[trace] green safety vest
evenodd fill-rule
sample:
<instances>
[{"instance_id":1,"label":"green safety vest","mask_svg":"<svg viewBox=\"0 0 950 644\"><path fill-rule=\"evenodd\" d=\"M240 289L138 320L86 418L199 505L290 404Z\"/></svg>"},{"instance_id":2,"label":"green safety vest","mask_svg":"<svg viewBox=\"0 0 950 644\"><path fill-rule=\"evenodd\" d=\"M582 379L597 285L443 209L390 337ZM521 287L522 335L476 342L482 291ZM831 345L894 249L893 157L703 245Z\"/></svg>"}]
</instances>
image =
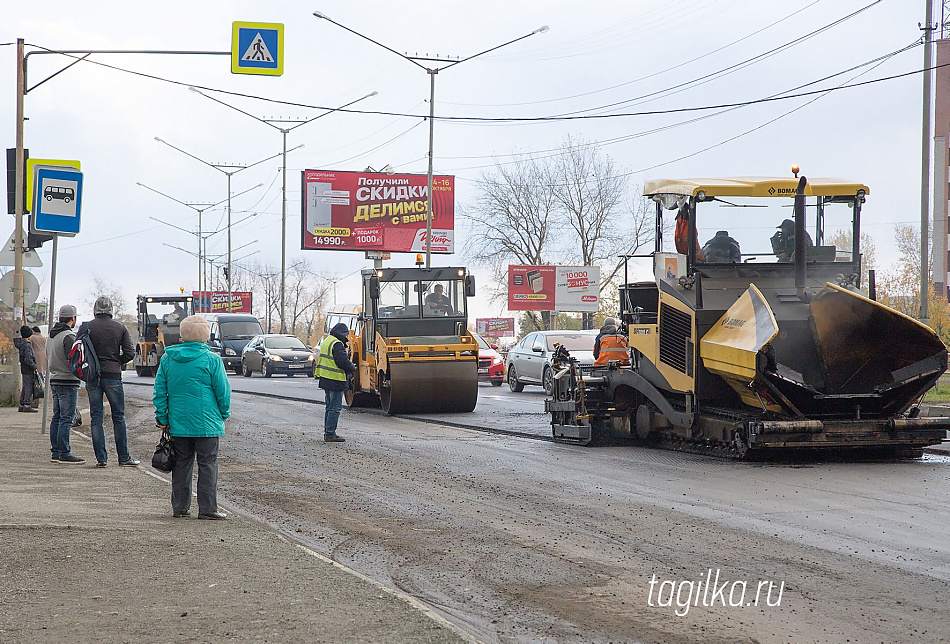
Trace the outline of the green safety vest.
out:
<instances>
[{"instance_id":1,"label":"green safety vest","mask_svg":"<svg viewBox=\"0 0 950 644\"><path fill-rule=\"evenodd\" d=\"M317 378L324 378L337 381L346 382L346 372L338 367L332 355L334 344L342 342L333 335L328 335L321 343L319 356L317 362L315 373Z\"/></svg>"}]
</instances>

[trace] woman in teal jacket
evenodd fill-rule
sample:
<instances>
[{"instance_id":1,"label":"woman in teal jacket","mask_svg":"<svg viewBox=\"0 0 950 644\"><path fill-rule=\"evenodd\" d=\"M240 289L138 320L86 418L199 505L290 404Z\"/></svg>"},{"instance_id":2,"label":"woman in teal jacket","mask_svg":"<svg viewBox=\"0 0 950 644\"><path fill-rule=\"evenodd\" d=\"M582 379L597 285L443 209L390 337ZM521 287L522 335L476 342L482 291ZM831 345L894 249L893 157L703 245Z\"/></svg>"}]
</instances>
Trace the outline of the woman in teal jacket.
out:
<instances>
[{"instance_id":1,"label":"woman in teal jacket","mask_svg":"<svg viewBox=\"0 0 950 644\"><path fill-rule=\"evenodd\" d=\"M224 419L229 418L231 389L221 357L210 350L206 343L210 335L210 325L204 317L190 315L180 323L180 344L166 348L160 362L154 385L153 396L157 424L162 428L168 428L171 436L175 464L172 473L172 508L174 517L190 516L191 486L194 463L198 463L197 495L200 519L226 519L226 514L218 510L216 496L218 442L225 433Z\"/></svg>"}]
</instances>

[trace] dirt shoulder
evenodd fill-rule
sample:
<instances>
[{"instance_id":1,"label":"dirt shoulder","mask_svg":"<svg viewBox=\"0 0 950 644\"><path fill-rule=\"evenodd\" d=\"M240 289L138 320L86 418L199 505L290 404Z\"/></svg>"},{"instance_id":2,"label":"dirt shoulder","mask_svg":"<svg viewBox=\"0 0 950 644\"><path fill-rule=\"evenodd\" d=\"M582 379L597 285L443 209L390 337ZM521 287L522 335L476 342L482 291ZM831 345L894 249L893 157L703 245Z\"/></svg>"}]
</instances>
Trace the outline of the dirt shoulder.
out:
<instances>
[{"instance_id":1,"label":"dirt shoulder","mask_svg":"<svg viewBox=\"0 0 950 644\"><path fill-rule=\"evenodd\" d=\"M0 408L0 444L4 457L0 483L0 641L15 643L56 642L201 642L224 641L297 642L462 642L468 639L410 602L317 556L253 520L233 513L226 522L171 518L168 483L137 468L117 468L113 454L108 468L96 468L91 443L80 435L72 436L73 453L87 459L85 466L50 463L48 435L41 434L39 415L18 414L14 408ZM140 448L132 453L145 459Z\"/></svg>"}]
</instances>

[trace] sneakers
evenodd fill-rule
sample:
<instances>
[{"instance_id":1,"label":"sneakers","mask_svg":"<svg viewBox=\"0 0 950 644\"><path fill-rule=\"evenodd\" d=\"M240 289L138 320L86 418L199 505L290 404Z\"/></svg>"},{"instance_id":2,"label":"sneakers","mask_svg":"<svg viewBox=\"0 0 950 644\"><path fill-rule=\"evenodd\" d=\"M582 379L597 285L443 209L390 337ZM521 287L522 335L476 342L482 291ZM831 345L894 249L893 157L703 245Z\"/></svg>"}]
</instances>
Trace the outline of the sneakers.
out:
<instances>
[{"instance_id":1,"label":"sneakers","mask_svg":"<svg viewBox=\"0 0 950 644\"><path fill-rule=\"evenodd\" d=\"M139 465L141 461L134 459L129 459L131 460L119 462L119 466L128 467L134 467Z\"/></svg>"},{"instance_id":2,"label":"sneakers","mask_svg":"<svg viewBox=\"0 0 950 644\"><path fill-rule=\"evenodd\" d=\"M58 460L59 463L68 464L82 464L86 462L83 458L75 456L71 454L67 454L65 455L61 455Z\"/></svg>"},{"instance_id":3,"label":"sneakers","mask_svg":"<svg viewBox=\"0 0 950 644\"><path fill-rule=\"evenodd\" d=\"M330 436L325 436L324 441L329 443L330 442L345 442L345 438L341 436L337 435L332 435Z\"/></svg>"},{"instance_id":4,"label":"sneakers","mask_svg":"<svg viewBox=\"0 0 950 644\"><path fill-rule=\"evenodd\" d=\"M219 511L216 511L208 513L198 513L198 519L222 520L227 518L227 514Z\"/></svg>"},{"instance_id":5,"label":"sneakers","mask_svg":"<svg viewBox=\"0 0 950 644\"><path fill-rule=\"evenodd\" d=\"M173 517L176 518L186 517L190 516L190 511L188 510L182 510L180 511L174 511L173 513Z\"/></svg>"},{"instance_id":6,"label":"sneakers","mask_svg":"<svg viewBox=\"0 0 950 644\"><path fill-rule=\"evenodd\" d=\"M74 419L71 425L73 428L81 426L83 422L82 419L81 415L77 414Z\"/></svg>"},{"instance_id":7,"label":"sneakers","mask_svg":"<svg viewBox=\"0 0 950 644\"><path fill-rule=\"evenodd\" d=\"M38 413L39 410L34 408L30 406L21 406L18 408L18 412L31 413Z\"/></svg>"},{"instance_id":8,"label":"sneakers","mask_svg":"<svg viewBox=\"0 0 950 644\"><path fill-rule=\"evenodd\" d=\"M105 462L97 462L96 467L99 468L105 468L107 465L107 463Z\"/></svg>"},{"instance_id":9,"label":"sneakers","mask_svg":"<svg viewBox=\"0 0 950 644\"><path fill-rule=\"evenodd\" d=\"M60 462L59 461L59 457L54 455L51 455L51 462L56 463Z\"/></svg>"}]
</instances>

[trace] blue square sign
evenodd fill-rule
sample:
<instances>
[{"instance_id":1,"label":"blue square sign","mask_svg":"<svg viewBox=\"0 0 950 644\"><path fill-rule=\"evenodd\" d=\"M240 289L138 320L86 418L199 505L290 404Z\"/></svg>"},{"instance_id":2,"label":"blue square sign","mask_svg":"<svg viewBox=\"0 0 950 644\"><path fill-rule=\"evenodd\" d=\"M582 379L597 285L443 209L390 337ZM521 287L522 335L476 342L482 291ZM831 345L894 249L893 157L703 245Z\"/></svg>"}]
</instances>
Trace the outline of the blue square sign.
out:
<instances>
[{"instance_id":1,"label":"blue square sign","mask_svg":"<svg viewBox=\"0 0 950 644\"><path fill-rule=\"evenodd\" d=\"M283 70L283 24L274 23L233 22L232 27L231 73L271 75L281 75Z\"/></svg>"},{"instance_id":2,"label":"blue square sign","mask_svg":"<svg viewBox=\"0 0 950 644\"><path fill-rule=\"evenodd\" d=\"M55 233L67 236L75 236L80 230L82 190L82 172L66 166L50 166L36 165L34 169L34 194L33 198L34 214L31 227L33 232L48 233Z\"/></svg>"}]
</instances>

